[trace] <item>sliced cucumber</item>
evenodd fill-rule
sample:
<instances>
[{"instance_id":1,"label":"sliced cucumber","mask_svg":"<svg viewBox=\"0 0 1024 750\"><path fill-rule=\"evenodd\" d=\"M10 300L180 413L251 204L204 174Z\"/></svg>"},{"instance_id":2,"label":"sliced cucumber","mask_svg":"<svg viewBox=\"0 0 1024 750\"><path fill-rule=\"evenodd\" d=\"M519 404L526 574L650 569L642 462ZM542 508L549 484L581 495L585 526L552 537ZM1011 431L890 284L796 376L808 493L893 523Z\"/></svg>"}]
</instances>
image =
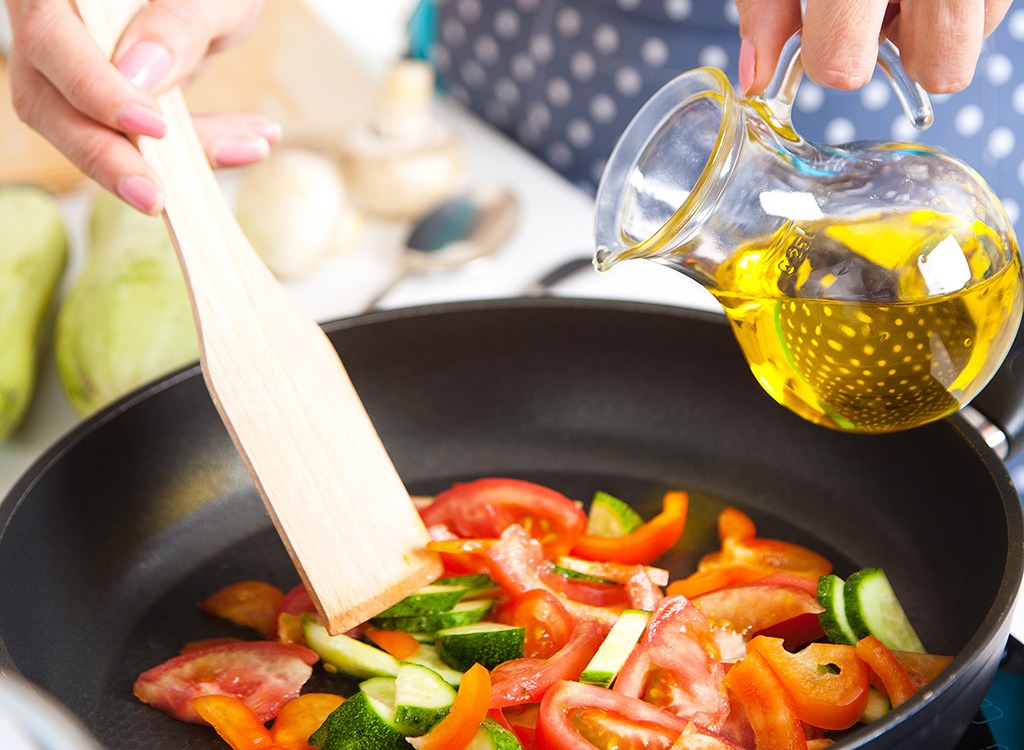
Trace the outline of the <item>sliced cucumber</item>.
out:
<instances>
[{"instance_id":1,"label":"sliced cucumber","mask_svg":"<svg viewBox=\"0 0 1024 750\"><path fill-rule=\"evenodd\" d=\"M403 730L394 723L394 678L376 678L361 684L361 690L346 700L330 714L321 726L308 739L310 745L321 750L402 750L410 747ZM369 690L363 689L368 682ZM387 703L389 692L391 703Z\"/></svg>"},{"instance_id":2,"label":"sliced cucumber","mask_svg":"<svg viewBox=\"0 0 1024 750\"><path fill-rule=\"evenodd\" d=\"M437 580L434 585L442 585L461 586L471 590L483 588L489 588L496 585L491 577L486 573L479 573L477 574L469 574L446 577Z\"/></svg>"},{"instance_id":3,"label":"sliced cucumber","mask_svg":"<svg viewBox=\"0 0 1024 750\"><path fill-rule=\"evenodd\" d=\"M406 729L405 733L410 736L419 736L430 730L437 722L447 714L456 696L456 691L439 675L427 667L410 663L403 663L395 680L395 723Z\"/></svg>"},{"instance_id":4,"label":"sliced cucumber","mask_svg":"<svg viewBox=\"0 0 1024 750\"><path fill-rule=\"evenodd\" d=\"M652 614L646 610L624 610L612 627L590 662L579 677L581 682L609 688L644 631Z\"/></svg>"},{"instance_id":5,"label":"sliced cucumber","mask_svg":"<svg viewBox=\"0 0 1024 750\"><path fill-rule=\"evenodd\" d=\"M460 585L449 585L434 583L426 586L406 597L377 615L377 618L403 617L442 612L450 610L457 604L468 591L468 587Z\"/></svg>"},{"instance_id":6,"label":"sliced cucumber","mask_svg":"<svg viewBox=\"0 0 1024 750\"><path fill-rule=\"evenodd\" d=\"M597 491L594 496L587 515L586 533L592 535L610 537L622 536L631 532L644 523L643 518L626 502L605 492Z\"/></svg>"},{"instance_id":7,"label":"sliced cucumber","mask_svg":"<svg viewBox=\"0 0 1024 750\"><path fill-rule=\"evenodd\" d=\"M429 668L441 676L451 686L457 688L460 684L463 672L450 667L441 660L437 649L434 645L422 644L415 654L409 658L406 662L420 665Z\"/></svg>"},{"instance_id":8,"label":"sliced cucumber","mask_svg":"<svg viewBox=\"0 0 1024 750\"><path fill-rule=\"evenodd\" d=\"M845 581L833 573L819 577L817 589L817 598L819 603L824 609L819 616L820 624L827 639L833 643L851 645L855 644L858 639L849 624L846 613L844 594Z\"/></svg>"},{"instance_id":9,"label":"sliced cucumber","mask_svg":"<svg viewBox=\"0 0 1024 750\"><path fill-rule=\"evenodd\" d=\"M321 625L312 619L306 619L303 624L304 637L309 648L319 655L326 671L343 674L356 679L386 676L394 677L398 672L400 662L389 654L378 648L343 634L333 636Z\"/></svg>"},{"instance_id":10,"label":"sliced cucumber","mask_svg":"<svg viewBox=\"0 0 1024 750\"><path fill-rule=\"evenodd\" d=\"M466 671L476 663L480 663L489 670L503 662L524 656L525 628L512 626L493 622L480 622L473 624L438 630L436 644L440 658L448 665L457 670Z\"/></svg>"},{"instance_id":11,"label":"sliced cucumber","mask_svg":"<svg viewBox=\"0 0 1024 750\"><path fill-rule=\"evenodd\" d=\"M373 617L373 623L382 629L397 630L420 633L433 632L447 628L476 623L483 619L494 606L495 599L479 599L459 602L447 611L398 617Z\"/></svg>"},{"instance_id":12,"label":"sliced cucumber","mask_svg":"<svg viewBox=\"0 0 1024 750\"><path fill-rule=\"evenodd\" d=\"M879 690L873 687L869 687L868 692L868 701L864 711L861 717L858 721L864 724L869 724L882 718L892 710L890 702L886 695Z\"/></svg>"},{"instance_id":13,"label":"sliced cucumber","mask_svg":"<svg viewBox=\"0 0 1024 750\"><path fill-rule=\"evenodd\" d=\"M851 575L844 585L844 603L849 626L859 639L872 634L890 649L922 653L926 650L904 611L887 577L881 568L867 568Z\"/></svg>"},{"instance_id":14,"label":"sliced cucumber","mask_svg":"<svg viewBox=\"0 0 1024 750\"><path fill-rule=\"evenodd\" d=\"M515 734L504 727L494 719L486 717L470 744L466 746L466 750L521 750L522 746Z\"/></svg>"}]
</instances>

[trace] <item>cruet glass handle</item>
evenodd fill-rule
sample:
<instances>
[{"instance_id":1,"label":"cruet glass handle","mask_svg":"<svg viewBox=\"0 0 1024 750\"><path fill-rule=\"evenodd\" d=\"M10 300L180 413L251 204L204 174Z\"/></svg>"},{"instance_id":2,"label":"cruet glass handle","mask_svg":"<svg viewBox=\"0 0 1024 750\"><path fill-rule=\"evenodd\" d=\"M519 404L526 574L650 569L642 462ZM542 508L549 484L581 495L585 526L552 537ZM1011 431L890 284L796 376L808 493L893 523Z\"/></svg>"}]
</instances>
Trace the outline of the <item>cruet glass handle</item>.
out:
<instances>
[{"instance_id":1,"label":"cruet glass handle","mask_svg":"<svg viewBox=\"0 0 1024 750\"><path fill-rule=\"evenodd\" d=\"M799 29L787 42L782 49L778 66L774 75L761 96L757 97L780 126L792 131L791 115L793 103L804 71L800 55L802 39ZM879 46L878 64L889 80L909 120L919 131L928 128L933 122L933 111L927 94L922 87L909 77L901 63L898 49L890 40L882 39Z\"/></svg>"}]
</instances>

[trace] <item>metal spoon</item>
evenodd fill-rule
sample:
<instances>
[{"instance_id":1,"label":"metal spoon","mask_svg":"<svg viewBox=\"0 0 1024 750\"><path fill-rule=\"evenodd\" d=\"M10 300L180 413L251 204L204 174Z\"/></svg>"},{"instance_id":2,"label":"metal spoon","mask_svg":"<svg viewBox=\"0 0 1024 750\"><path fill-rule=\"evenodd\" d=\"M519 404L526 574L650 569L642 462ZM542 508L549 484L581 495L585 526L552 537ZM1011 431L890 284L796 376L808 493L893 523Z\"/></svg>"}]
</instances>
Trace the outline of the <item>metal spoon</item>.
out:
<instances>
[{"instance_id":1,"label":"metal spoon","mask_svg":"<svg viewBox=\"0 0 1024 750\"><path fill-rule=\"evenodd\" d=\"M399 283L412 276L439 270L452 270L489 255L501 247L514 229L518 216L518 205L515 197L507 188L493 184L484 184L473 187L466 192L441 204L418 221L408 235L402 255L402 265L397 275L367 303L366 310L373 309Z\"/></svg>"}]
</instances>

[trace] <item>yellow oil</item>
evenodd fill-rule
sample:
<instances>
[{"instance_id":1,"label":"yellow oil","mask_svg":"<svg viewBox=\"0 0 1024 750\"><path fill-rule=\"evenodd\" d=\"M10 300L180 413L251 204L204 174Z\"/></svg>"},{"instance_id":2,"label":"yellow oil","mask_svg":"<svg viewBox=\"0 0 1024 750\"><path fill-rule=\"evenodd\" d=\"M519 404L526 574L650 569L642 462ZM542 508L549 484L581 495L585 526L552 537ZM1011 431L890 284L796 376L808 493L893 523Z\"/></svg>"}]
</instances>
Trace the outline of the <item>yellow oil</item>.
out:
<instances>
[{"instance_id":1,"label":"yellow oil","mask_svg":"<svg viewBox=\"0 0 1024 750\"><path fill-rule=\"evenodd\" d=\"M1007 247L986 225L924 210L902 215L882 215L845 224L810 223L782 230L775 236L740 249L718 272L720 291L716 291L756 379L777 401L812 422L847 431L881 433L907 429L945 417L973 398L995 372L1015 336L1022 309L1021 266L1015 247ZM969 274L969 280L947 293L934 293L935 279L922 274L922 260L943 241L948 251L952 237L964 257L954 254L955 282Z\"/></svg>"}]
</instances>

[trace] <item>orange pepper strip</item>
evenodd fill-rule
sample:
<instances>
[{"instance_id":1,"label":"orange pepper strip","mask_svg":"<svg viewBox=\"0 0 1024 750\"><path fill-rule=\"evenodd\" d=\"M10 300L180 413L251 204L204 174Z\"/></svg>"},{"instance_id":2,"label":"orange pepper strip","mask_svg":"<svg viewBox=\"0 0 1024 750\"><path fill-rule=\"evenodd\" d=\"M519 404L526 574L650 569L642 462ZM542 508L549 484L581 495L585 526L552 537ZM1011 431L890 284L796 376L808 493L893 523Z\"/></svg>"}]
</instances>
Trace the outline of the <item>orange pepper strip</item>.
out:
<instances>
[{"instance_id":1,"label":"orange pepper strip","mask_svg":"<svg viewBox=\"0 0 1024 750\"><path fill-rule=\"evenodd\" d=\"M271 729L271 735L275 745L290 750L305 750L309 748L308 739L323 723L329 714L344 702L344 697L327 693L306 693L295 698L283 706Z\"/></svg>"},{"instance_id":2,"label":"orange pepper strip","mask_svg":"<svg viewBox=\"0 0 1024 750\"><path fill-rule=\"evenodd\" d=\"M467 538L465 539L443 540L432 540L427 542L426 549L440 553L457 554L484 554L499 540L488 538Z\"/></svg>"},{"instance_id":3,"label":"orange pepper strip","mask_svg":"<svg viewBox=\"0 0 1024 750\"><path fill-rule=\"evenodd\" d=\"M731 539L745 540L756 537L756 527L752 519L746 514L734 507L727 507L718 515L717 527L720 540Z\"/></svg>"},{"instance_id":4,"label":"orange pepper strip","mask_svg":"<svg viewBox=\"0 0 1024 750\"><path fill-rule=\"evenodd\" d=\"M256 748L266 749L271 747L272 741L270 732L260 721L252 709L240 699L233 696L223 695L203 695L189 700L190 704L203 719L212 726L220 737L234 750L252 750Z\"/></svg>"},{"instance_id":5,"label":"orange pepper strip","mask_svg":"<svg viewBox=\"0 0 1024 750\"><path fill-rule=\"evenodd\" d=\"M382 630L370 628L365 631L366 637L383 650L400 660L407 659L419 650L420 644L415 638L406 632L393 630Z\"/></svg>"},{"instance_id":6,"label":"orange pepper strip","mask_svg":"<svg viewBox=\"0 0 1024 750\"><path fill-rule=\"evenodd\" d=\"M632 564L648 564L673 547L683 533L688 506L688 494L682 490L665 493L662 512L630 533L616 537L607 537L592 535L583 535L572 548L573 555L591 560Z\"/></svg>"},{"instance_id":7,"label":"orange pepper strip","mask_svg":"<svg viewBox=\"0 0 1024 750\"><path fill-rule=\"evenodd\" d=\"M886 647L876 636L868 636L855 643L856 654L868 664L877 679L871 682L885 692L894 708L909 700L916 693L916 688L908 672L888 647Z\"/></svg>"},{"instance_id":8,"label":"orange pepper strip","mask_svg":"<svg viewBox=\"0 0 1024 750\"><path fill-rule=\"evenodd\" d=\"M490 674L486 668L477 662L462 677L455 700L448 714L423 737L423 741L418 750L462 750L468 746L476 734L490 707L491 685Z\"/></svg>"},{"instance_id":9,"label":"orange pepper strip","mask_svg":"<svg viewBox=\"0 0 1024 750\"><path fill-rule=\"evenodd\" d=\"M764 568L740 564L723 565L697 571L685 578L676 580L669 583L666 590L667 594L680 594L691 599L695 597L727 586L751 583L765 576L769 571Z\"/></svg>"}]
</instances>

